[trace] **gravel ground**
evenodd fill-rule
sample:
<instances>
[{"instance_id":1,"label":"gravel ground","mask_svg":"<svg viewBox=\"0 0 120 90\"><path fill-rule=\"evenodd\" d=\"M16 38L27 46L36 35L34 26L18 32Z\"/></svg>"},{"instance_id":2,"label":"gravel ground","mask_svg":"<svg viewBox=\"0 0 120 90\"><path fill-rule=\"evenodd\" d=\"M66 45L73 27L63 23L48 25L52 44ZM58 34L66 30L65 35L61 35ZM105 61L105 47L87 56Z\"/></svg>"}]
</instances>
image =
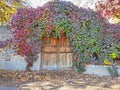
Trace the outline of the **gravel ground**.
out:
<instances>
[{"instance_id":1,"label":"gravel ground","mask_svg":"<svg viewBox=\"0 0 120 90\"><path fill-rule=\"evenodd\" d=\"M58 85L63 85L65 83L68 85L76 87L82 87L84 88L90 86L98 86L106 88L110 88L111 86L118 85L120 84L120 77L116 77L104 76L101 77L92 75L83 74L75 73L73 70L69 71L65 70L59 71L30 71L32 72L24 71L7 71L1 70L0 73L0 86L5 87L18 87L23 84L35 82L47 82L45 81L52 83L59 83L56 85L60 84Z\"/></svg>"}]
</instances>

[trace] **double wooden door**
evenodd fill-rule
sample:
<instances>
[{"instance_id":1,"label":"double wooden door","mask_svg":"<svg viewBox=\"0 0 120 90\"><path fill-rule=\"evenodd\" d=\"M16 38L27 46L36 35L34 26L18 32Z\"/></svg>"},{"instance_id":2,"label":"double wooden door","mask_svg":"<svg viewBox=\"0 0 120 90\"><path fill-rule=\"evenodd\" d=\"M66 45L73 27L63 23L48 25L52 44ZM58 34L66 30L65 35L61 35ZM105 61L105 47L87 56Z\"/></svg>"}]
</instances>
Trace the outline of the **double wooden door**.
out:
<instances>
[{"instance_id":1,"label":"double wooden door","mask_svg":"<svg viewBox=\"0 0 120 90\"><path fill-rule=\"evenodd\" d=\"M60 38L55 38L51 37L50 39L50 37L48 38L44 37L43 39L44 47L42 49L42 57L41 68L46 69L51 69L68 67L72 67L72 51L71 51L69 39L64 35L66 34L62 34Z\"/></svg>"}]
</instances>

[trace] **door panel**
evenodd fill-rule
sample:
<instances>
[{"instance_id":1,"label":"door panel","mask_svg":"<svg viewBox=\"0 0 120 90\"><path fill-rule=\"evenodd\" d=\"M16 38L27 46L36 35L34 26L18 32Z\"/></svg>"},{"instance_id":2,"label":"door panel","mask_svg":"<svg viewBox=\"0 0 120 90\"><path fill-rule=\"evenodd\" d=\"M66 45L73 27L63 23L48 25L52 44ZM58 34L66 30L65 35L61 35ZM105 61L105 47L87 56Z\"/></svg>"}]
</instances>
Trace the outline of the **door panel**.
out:
<instances>
[{"instance_id":1,"label":"door panel","mask_svg":"<svg viewBox=\"0 0 120 90\"><path fill-rule=\"evenodd\" d=\"M62 53L72 53L72 51L70 47L59 47L59 52Z\"/></svg>"},{"instance_id":2,"label":"door panel","mask_svg":"<svg viewBox=\"0 0 120 90\"><path fill-rule=\"evenodd\" d=\"M57 53L58 52L57 47L44 47L44 53Z\"/></svg>"},{"instance_id":3,"label":"door panel","mask_svg":"<svg viewBox=\"0 0 120 90\"><path fill-rule=\"evenodd\" d=\"M43 56L44 57L42 61L44 61L42 63L42 67L45 68L52 67L56 67L57 65L57 54L55 53L44 53Z\"/></svg>"},{"instance_id":4,"label":"door panel","mask_svg":"<svg viewBox=\"0 0 120 90\"><path fill-rule=\"evenodd\" d=\"M61 53L60 56L60 60L59 63L60 61L59 66L62 67L72 67L72 53Z\"/></svg>"},{"instance_id":5,"label":"door panel","mask_svg":"<svg viewBox=\"0 0 120 90\"><path fill-rule=\"evenodd\" d=\"M57 65L57 59L58 55L57 52L58 54L57 45L57 39L55 38L43 38L44 47L42 49L42 68L46 69L52 67L56 67Z\"/></svg>"}]
</instances>

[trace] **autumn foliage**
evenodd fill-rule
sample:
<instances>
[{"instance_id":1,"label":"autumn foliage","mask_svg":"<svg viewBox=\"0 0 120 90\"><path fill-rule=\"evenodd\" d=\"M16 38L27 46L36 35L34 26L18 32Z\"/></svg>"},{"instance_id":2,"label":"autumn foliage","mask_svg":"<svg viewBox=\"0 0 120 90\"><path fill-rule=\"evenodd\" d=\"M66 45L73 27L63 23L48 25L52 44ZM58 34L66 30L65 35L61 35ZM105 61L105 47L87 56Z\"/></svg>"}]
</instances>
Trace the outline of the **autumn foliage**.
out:
<instances>
[{"instance_id":1,"label":"autumn foliage","mask_svg":"<svg viewBox=\"0 0 120 90\"><path fill-rule=\"evenodd\" d=\"M101 16L105 16L109 17L113 15L113 10L112 10L108 8L103 8L102 4L99 3L99 8L97 7L100 14L89 9L86 9L80 8L69 2L62 1L56 0L58 1L47 2L44 6L36 8L37 9L32 8L18 9L16 13L12 16L10 21L10 25L12 29L11 31L13 35L13 39L12 40L14 47L15 51L20 55L24 56L28 64L28 69L32 66L34 61L38 58L38 54L41 50L42 44L42 37L59 37L61 36L61 32L65 32L67 37L69 37L71 42L71 45L73 49L73 53L77 53L78 59L83 62L81 63L83 64L95 58L95 60L108 59L109 54L113 53L114 45L119 44L119 40L114 37L119 38L116 32L119 31L117 27L119 26L115 26L111 28L110 29L111 24L107 24L109 23L105 21L107 20ZM106 52L106 50L108 51L110 52ZM93 55L96 54L96 56Z\"/></svg>"},{"instance_id":2,"label":"autumn foliage","mask_svg":"<svg viewBox=\"0 0 120 90\"><path fill-rule=\"evenodd\" d=\"M24 3L23 0L0 0L0 25L5 24L10 20L11 15L15 13L19 7L24 7L26 6L22 4Z\"/></svg>"},{"instance_id":3,"label":"autumn foliage","mask_svg":"<svg viewBox=\"0 0 120 90\"><path fill-rule=\"evenodd\" d=\"M78 55L77 59L82 61L82 64L88 62L92 53L96 52L96 53L100 52L99 45L94 43L98 42L98 39L100 42L100 37L97 36L100 35L101 30L103 29L105 25L104 20L105 19L100 16L99 18L97 13L89 9L80 8L69 2L62 1L52 1L54 2L49 2L44 5L44 6L36 8L37 9L30 8L22 9L18 9L18 11L13 15L11 19L10 24L12 28L11 33L12 31L13 37L13 42L14 48L18 54L24 56L27 62L28 62L28 66L32 66L34 60L36 60L41 49L42 45L42 37L61 37L61 32L65 32L67 37L69 37L71 42L71 45L73 49L73 53L79 54ZM86 53L90 53L91 51L91 53L88 57L88 54L86 57ZM87 44L88 42L89 40L89 44Z\"/></svg>"},{"instance_id":4,"label":"autumn foliage","mask_svg":"<svg viewBox=\"0 0 120 90\"><path fill-rule=\"evenodd\" d=\"M109 18L115 15L120 14L120 0L104 0L106 1L101 1L96 4L97 11L104 16L108 18Z\"/></svg>"}]
</instances>

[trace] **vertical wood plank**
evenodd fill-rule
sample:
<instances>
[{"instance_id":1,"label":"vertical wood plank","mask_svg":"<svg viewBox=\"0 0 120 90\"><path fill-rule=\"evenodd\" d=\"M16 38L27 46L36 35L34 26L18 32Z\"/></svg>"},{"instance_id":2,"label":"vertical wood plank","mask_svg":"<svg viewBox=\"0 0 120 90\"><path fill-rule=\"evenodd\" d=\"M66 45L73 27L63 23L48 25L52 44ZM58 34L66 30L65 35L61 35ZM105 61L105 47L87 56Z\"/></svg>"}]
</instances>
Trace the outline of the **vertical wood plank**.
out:
<instances>
[{"instance_id":1,"label":"vertical wood plank","mask_svg":"<svg viewBox=\"0 0 120 90\"><path fill-rule=\"evenodd\" d=\"M42 50L42 63L41 63L42 65L40 66L48 68L51 67L72 67L72 55L71 50L69 44L69 40L65 35L64 33L61 37L62 38L43 38L44 46ZM49 42L50 45L47 45L47 40L51 40Z\"/></svg>"}]
</instances>

